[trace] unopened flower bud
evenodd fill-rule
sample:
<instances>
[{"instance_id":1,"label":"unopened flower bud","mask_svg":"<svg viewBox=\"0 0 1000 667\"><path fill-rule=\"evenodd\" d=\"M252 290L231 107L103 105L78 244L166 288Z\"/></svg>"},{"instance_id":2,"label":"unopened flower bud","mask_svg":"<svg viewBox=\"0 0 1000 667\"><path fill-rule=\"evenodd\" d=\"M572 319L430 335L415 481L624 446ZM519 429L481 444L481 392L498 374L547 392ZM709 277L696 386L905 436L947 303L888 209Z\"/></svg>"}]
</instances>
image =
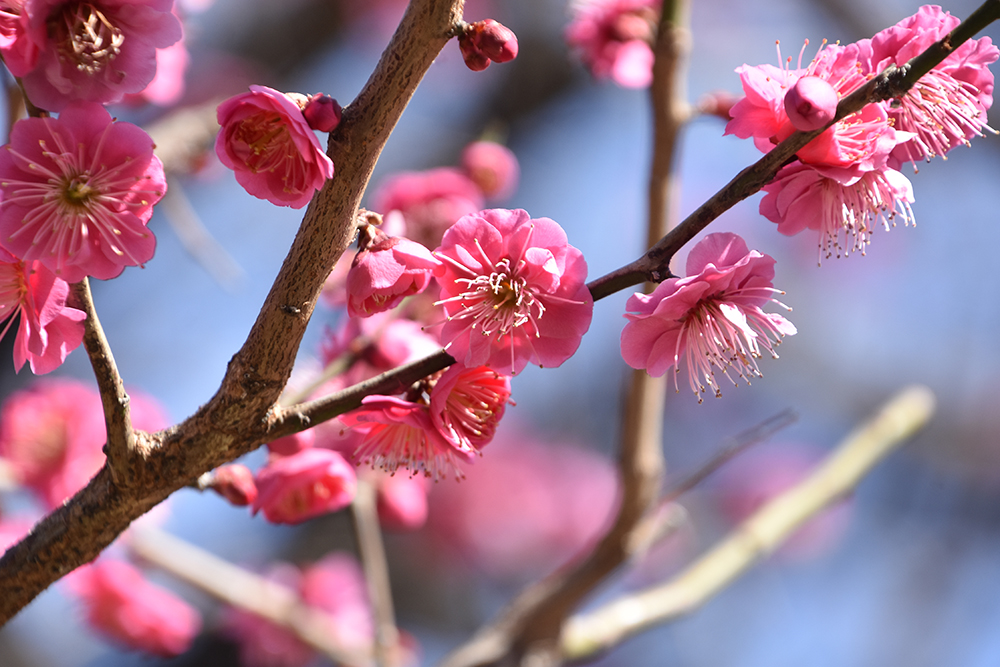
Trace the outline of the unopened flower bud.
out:
<instances>
[{"instance_id":1,"label":"unopened flower bud","mask_svg":"<svg viewBox=\"0 0 1000 667\"><path fill-rule=\"evenodd\" d=\"M491 18L472 24L474 42L478 49L491 60L498 63L510 62L518 55L518 44L514 32Z\"/></svg>"},{"instance_id":2,"label":"unopened flower bud","mask_svg":"<svg viewBox=\"0 0 1000 667\"><path fill-rule=\"evenodd\" d=\"M837 110L838 98L837 92L827 81L815 76L803 76L793 85L785 95L784 102L785 111L793 126L800 131L809 131L821 128L834 119Z\"/></svg>"},{"instance_id":3,"label":"unopened flower bud","mask_svg":"<svg viewBox=\"0 0 1000 667\"><path fill-rule=\"evenodd\" d=\"M324 132L331 132L338 126L342 117L342 108L336 100L326 94L318 93L310 97L303 110L303 114L308 124L312 129Z\"/></svg>"},{"instance_id":4,"label":"unopened flower bud","mask_svg":"<svg viewBox=\"0 0 1000 667\"><path fill-rule=\"evenodd\" d=\"M255 502L258 494L253 474L246 466L235 464L219 466L212 474L209 487L227 500L233 505L238 507L247 506Z\"/></svg>"},{"instance_id":5,"label":"unopened flower bud","mask_svg":"<svg viewBox=\"0 0 1000 667\"><path fill-rule=\"evenodd\" d=\"M472 37L468 35L463 35L459 40L459 46L465 63L470 70L475 71L482 71L489 67L491 61L474 43Z\"/></svg>"}]
</instances>

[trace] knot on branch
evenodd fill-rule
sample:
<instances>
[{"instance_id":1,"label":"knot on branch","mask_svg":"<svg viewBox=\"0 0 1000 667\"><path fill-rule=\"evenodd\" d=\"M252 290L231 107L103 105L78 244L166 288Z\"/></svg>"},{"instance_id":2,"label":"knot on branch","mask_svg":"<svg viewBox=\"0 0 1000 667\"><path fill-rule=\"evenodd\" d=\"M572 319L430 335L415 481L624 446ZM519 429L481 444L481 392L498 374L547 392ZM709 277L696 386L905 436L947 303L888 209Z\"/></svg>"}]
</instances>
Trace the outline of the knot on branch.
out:
<instances>
[{"instance_id":1,"label":"knot on branch","mask_svg":"<svg viewBox=\"0 0 1000 667\"><path fill-rule=\"evenodd\" d=\"M902 98L912 87L913 83L907 80L911 67L908 63L901 66L890 65L878 78L875 85L874 93L878 101Z\"/></svg>"}]
</instances>

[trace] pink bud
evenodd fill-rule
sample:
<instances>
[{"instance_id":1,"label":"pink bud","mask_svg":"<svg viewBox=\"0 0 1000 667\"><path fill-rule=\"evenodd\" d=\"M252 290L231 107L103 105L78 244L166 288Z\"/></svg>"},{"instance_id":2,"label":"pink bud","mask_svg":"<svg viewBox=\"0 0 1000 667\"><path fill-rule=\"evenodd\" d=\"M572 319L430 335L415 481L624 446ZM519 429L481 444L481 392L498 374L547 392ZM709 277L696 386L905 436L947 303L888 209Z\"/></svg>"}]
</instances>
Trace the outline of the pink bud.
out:
<instances>
[{"instance_id":1,"label":"pink bud","mask_svg":"<svg viewBox=\"0 0 1000 667\"><path fill-rule=\"evenodd\" d=\"M479 50L494 62L500 63L509 62L517 56L518 50L518 44L514 32L491 18L472 24L472 39Z\"/></svg>"},{"instance_id":2,"label":"pink bud","mask_svg":"<svg viewBox=\"0 0 1000 667\"><path fill-rule=\"evenodd\" d=\"M809 131L821 128L831 121L835 117L838 101L837 91L827 81L815 76L803 76L789 90L785 96L784 101L785 112L794 127L801 131Z\"/></svg>"},{"instance_id":3,"label":"pink bud","mask_svg":"<svg viewBox=\"0 0 1000 667\"><path fill-rule=\"evenodd\" d=\"M303 114L310 128L324 132L331 132L338 126L342 117L342 108L336 100L325 94L318 93L310 97L303 110Z\"/></svg>"},{"instance_id":4,"label":"pink bud","mask_svg":"<svg viewBox=\"0 0 1000 667\"><path fill-rule=\"evenodd\" d=\"M210 488L229 501L232 505L241 507L250 505L256 501L258 493L253 474L246 466L235 464L230 465L223 465L214 471Z\"/></svg>"},{"instance_id":5,"label":"pink bud","mask_svg":"<svg viewBox=\"0 0 1000 667\"><path fill-rule=\"evenodd\" d=\"M491 61L486 55L479 50L469 33L459 38L459 44L463 59L468 68L473 71L482 71L489 67Z\"/></svg>"},{"instance_id":6,"label":"pink bud","mask_svg":"<svg viewBox=\"0 0 1000 667\"><path fill-rule=\"evenodd\" d=\"M273 454L284 456L290 456L302 450L313 446L315 439L315 434L312 429L304 431L280 438L272 442L267 444L268 450Z\"/></svg>"}]
</instances>

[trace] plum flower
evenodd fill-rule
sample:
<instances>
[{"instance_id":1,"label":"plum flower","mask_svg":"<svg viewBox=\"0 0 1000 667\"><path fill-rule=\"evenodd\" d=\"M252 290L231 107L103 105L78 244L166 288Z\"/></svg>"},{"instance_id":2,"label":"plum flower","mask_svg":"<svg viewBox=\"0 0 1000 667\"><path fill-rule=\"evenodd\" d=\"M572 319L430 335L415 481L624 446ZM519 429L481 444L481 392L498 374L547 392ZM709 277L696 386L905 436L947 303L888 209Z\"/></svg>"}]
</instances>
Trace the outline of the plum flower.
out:
<instances>
[{"instance_id":1,"label":"plum flower","mask_svg":"<svg viewBox=\"0 0 1000 667\"><path fill-rule=\"evenodd\" d=\"M161 161L153 154L153 141L143 130L129 123L115 121L101 105L83 101L69 106L56 118L29 118L16 122L9 142L0 153L0 245L24 261L37 260L66 282L74 283L89 275L102 280L118 276L126 266L141 266L154 255L156 240L147 226L154 204L163 197L167 188Z\"/></svg>"},{"instance_id":2,"label":"plum flower","mask_svg":"<svg viewBox=\"0 0 1000 667\"><path fill-rule=\"evenodd\" d=\"M780 170L772 182L764 187L765 195L760 202L760 214L778 225L779 233L790 236L807 229L818 230L820 258L860 251L863 255L871 239L875 224L880 221L887 231L898 215L907 226L914 218L910 205L914 200L911 184L902 173L889 168L864 173L859 179L848 185L826 177L818 171L796 161Z\"/></svg>"},{"instance_id":3,"label":"plum flower","mask_svg":"<svg viewBox=\"0 0 1000 667\"><path fill-rule=\"evenodd\" d=\"M29 17L27 31L19 38L32 44L14 47L28 56L19 60L12 71L21 77L26 93L36 106L58 112L74 101L86 101L104 104L120 101L125 94L141 92L153 79L157 69L157 50L173 45L181 39L183 32L180 22L171 12L173 4L172 0L93 0L87 3L76 0L28 0L23 4ZM35 63L30 56L33 48L38 51Z\"/></svg>"},{"instance_id":4,"label":"plum flower","mask_svg":"<svg viewBox=\"0 0 1000 667\"><path fill-rule=\"evenodd\" d=\"M963 42L947 58L918 80L911 90L889 106L889 115L894 121L897 129L915 133L914 139L896 148L892 157L899 162L914 161L945 154L952 148L988 130L986 113L993 101L994 77L987 66L997 60L1000 52L988 37ZM946 35L960 23L959 19L942 10L939 6L925 5L914 15L875 35L872 40L872 73L876 73L891 65L901 66Z\"/></svg>"},{"instance_id":5,"label":"plum flower","mask_svg":"<svg viewBox=\"0 0 1000 667\"><path fill-rule=\"evenodd\" d=\"M9 320L0 335L1 339L13 324L15 315L20 315L20 322L14 345L14 367L18 372L27 360L36 375L50 372L61 365L70 352L79 346L83 338L86 315L83 311L65 306L70 287L38 262L21 262L0 247L0 318Z\"/></svg>"},{"instance_id":6,"label":"plum flower","mask_svg":"<svg viewBox=\"0 0 1000 667\"><path fill-rule=\"evenodd\" d=\"M432 421L440 434L453 445L463 450L479 450L491 441L511 395L510 378L501 375L486 366L482 366L469 369L457 364L447 370L438 380L431 391L429 404Z\"/></svg>"},{"instance_id":7,"label":"plum flower","mask_svg":"<svg viewBox=\"0 0 1000 667\"><path fill-rule=\"evenodd\" d=\"M777 290L772 287L774 259L749 249L739 236L729 233L715 233L707 236L692 249L687 262L688 277L667 279L649 295L635 294L627 302L626 325L620 338L623 359L633 368L645 370L657 378L673 366L679 374L682 363L686 365L690 386L700 401L707 385L717 397L721 392L714 369L718 369L735 385L734 372L749 383L749 376L761 377L756 360L764 348L776 358L774 347L782 336L796 333L795 327L781 315L764 313L761 309Z\"/></svg>"},{"instance_id":8,"label":"plum flower","mask_svg":"<svg viewBox=\"0 0 1000 667\"><path fill-rule=\"evenodd\" d=\"M393 308L405 297L422 292L431 281L432 271L441 263L424 246L405 238L388 236L376 227L367 224L361 237L360 248L353 261L347 276L348 312L351 317L367 317Z\"/></svg>"},{"instance_id":9,"label":"plum flower","mask_svg":"<svg viewBox=\"0 0 1000 667\"><path fill-rule=\"evenodd\" d=\"M575 353L591 322L593 301L585 283L587 268L582 252L568 244L564 230L549 218L531 219L525 210L490 209L462 218L446 232L436 256L444 262L436 272L441 288L441 301L447 316L440 338L452 356L467 367L486 365L504 375L518 374L529 362L545 367L557 367Z\"/></svg>"},{"instance_id":10,"label":"plum flower","mask_svg":"<svg viewBox=\"0 0 1000 667\"><path fill-rule=\"evenodd\" d=\"M339 453L325 449L309 448L288 456L273 457L263 469L258 471L256 479L257 497L253 503L253 512L263 511L267 520L273 523L297 524L309 519L344 508L353 501L357 482L354 470Z\"/></svg>"},{"instance_id":11,"label":"plum flower","mask_svg":"<svg viewBox=\"0 0 1000 667\"><path fill-rule=\"evenodd\" d=\"M428 247L437 247L444 232L462 216L477 212L484 207L483 194L476 182L457 169L444 167L420 172L403 172L392 176L380 183L373 197L372 209L388 213L384 216L387 224L391 218L388 212L399 211L405 220L406 236Z\"/></svg>"},{"instance_id":12,"label":"plum flower","mask_svg":"<svg viewBox=\"0 0 1000 667\"><path fill-rule=\"evenodd\" d=\"M358 462L382 468L391 474L402 468L414 474L421 473L437 481L452 472L459 478L462 474L458 466L458 461L471 462L476 452L472 447L458 446L446 440L434 426L427 406L388 396L371 395L362 400L363 407L341 416L340 420L346 426L364 435L353 456Z\"/></svg>"},{"instance_id":13,"label":"plum flower","mask_svg":"<svg viewBox=\"0 0 1000 667\"><path fill-rule=\"evenodd\" d=\"M462 167L470 177L487 197L500 200L507 198L517 187L520 172L517 158L511 150L501 144L490 141L477 141L465 146L461 156Z\"/></svg>"},{"instance_id":14,"label":"plum flower","mask_svg":"<svg viewBox=\"0 0 1000 667\"><path fill-rule=\"evenodd\" d=\"M300 107L290 96L268 87L252 85L249 92L230 98L218 105L217 116L221 129L216 141L216 152L223 164L234 171L237 180L249 194L277 205L301 209L334 173L334 164L321 148Z\"/></svg>"},{"instance_id":15,"label":"plum flower","mask_svg":"<svg viewBox=\"0 0 1000 667\"><path fill-rule=\"evenodd\" d=\"M575 3L573 20L566 30L565 38L569 46L574 50L594 77L598 79L610 78L621 86L631 88L643 88L651 85L654 56L651 45L655 36L655 28L660 12L661 0L588 0Z\"/></svg>"}]
</instances>

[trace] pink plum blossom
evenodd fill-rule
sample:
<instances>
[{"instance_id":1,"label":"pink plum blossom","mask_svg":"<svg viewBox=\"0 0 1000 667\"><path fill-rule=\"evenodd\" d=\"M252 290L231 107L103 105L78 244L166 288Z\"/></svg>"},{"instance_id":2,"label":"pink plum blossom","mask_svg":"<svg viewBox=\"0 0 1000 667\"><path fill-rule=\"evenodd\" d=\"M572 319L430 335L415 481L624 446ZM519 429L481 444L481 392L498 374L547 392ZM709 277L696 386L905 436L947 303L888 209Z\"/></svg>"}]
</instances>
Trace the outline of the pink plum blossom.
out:
<instances>
[{"instance_id":1,"label":"pink plum blossom","mask_svg":"<svg viewBox=\"0 0 1000 667\"><path fill-rule=\"evenodd\" d=\"M487 197L500 200L509 197L517 187L519 176L519 165L517 159L511 150L501 144L490 141L478 141L469 144L463 150L461 158L462 167L472 180Z\"/></svg>"},{"instance_id":2,"label":"pink plum blossom","mask_svg":"<svg viewBox=\"0 0 1000 667\"><path fill-rule=\"evenodd\" d=\"M85 101L104 104L120 101L126 93L139 93L153 80L157 69L157 51L178 42L184 34L179 20L172 14L173 0L95 0L91 3L72 0L27 0L24 5L29 17L28 28L22 39L29 39L38 50L37 62L27 71L23 71L23 65L30 63L30 58L22 60L17 68L28 97L38 107L52 111L60 111L73 101ZM29 47L23 47L22 53L29 51Z\"/></svg>"},{"instance_id":3,"label":"pink plum blossom","mask_svg":"<svg viewBox=\"0 0 1000 667\"><path fill-rule=\"evenodd\" d=\"M33 490L49 509L56 507L87 483L102 466L105 459L102 449L106 436L101 399L95 388L74 380L64 379L46 379L35 384L29 389L16 392L7 398L0 412L0 456L8 460L19 483ZM166 426L168 421L161 407L148 395L132 390L130 403L133 427L153 432Z\"/></svg>"},{"instance_id":4,"label":"pink plum blossom","mask_svg":"<svg viewBox=\"0 0 1000 667\"><path fill-rule=\"evenodd\" d=\"M455 447L465 451L470 450L478 451L491 441L511 395L510 379L485 366L469 368L456 364L443 373L431 390L429 407L433 424L441 435Z\"/></svg>"},{"instance_id":5,"label":"pink plum blossom","mask_svg":"<svg viewBox=\"0 0 1000 667\"><path fill-rule=\"evenodd\" d=\"M29 30L29 16L26 6L28 0L4 0L0 5L0 52L7 67L14 76L23 76L32 70L37 63L39 55L39 44L28 36Z\"/></svg>"},{"instance_id":6,"label":"pink plum blossom","mask_svg":"<svg viewBox=\"0 0 1000 667\"><path fill-rule=\"evenodd\" d=\"M176 656L186 651L201 628L201 619L197 611L174 594L147 581L139 570L124 561L102 559L93 564L83 566L66 578L73 591L82 601L88 623L101 633L127 647L167 657Z\"/></svg>"},{"instance_id":7,"label":"pink plum blossom","mask_svg":"<svg viewBox=\"0 0 1000 667\"><path fill-rule=\"evenodd\" d=\"M859 179L848 185L827 177L818 171L797 161L780 170L774 179L762 189L766 192L760 203L760 213L772 222L776 222L780 233L790 236L807 229L818 231L820 257L856 251L864 252L869 243L876 223L880 220L887 231L897 215L907 224L914 220L910 204L914 201L911 184L902 173L888 168L864 173Z\"/></svg>"},{"instance_id":8,"label":"pink plum blossom","mask_svg":"<svg viewBox=\"0 0 1000 667\"><path fill-rule=\"evenodd\" d=\"M253 512L263 511L265 518L272 523L297 524L312 518L342 509L353 501L357 482L354 470L339 453L327 449L307 448L289 456L272 456L267 465L257 473L256 480L258 495L253 505Z\"/></svg>"},{"instance_id":9,"label":"pink plum blossom","mask_svg":"<svg viewBox=\"0 0 1000 667\"><path fill-rule=\"evenodd\" d=\"M491 209L463 217L446 232L435 255L444 262L437 272L441 290L441 301L447 317L440 336L450 354L467 367L486 365L504 375L518 374L529 362L545 367L557 367L575 353L591 322L593 301L585 283L587 267L581 252L569 244L562 228L549 218L531 219L525 210Z\"/></svg>"},{"instance_id":10,"label":"pink plum blossom","mask_svg":"<svg viewBox=\"0 0 1000 667\"><path fill-rule=\"evenodd\" d=\"M975 40L968 40L955 49L947 58L918 80L910 91L890 105L888 112L898 130L916 133L914 139L895 148L892 156L897 162L916 161L947 153L952 148L990 129L986 114L993 101L994 77L988 66L997 60L1000 52L988 36ZM960 20L934 5L924 5L916 13L872 37L872 74L878 73L890 65L902 66L946 35L959 24Z\"/></svg>"},{"instance_id":11,"label":"pink plum blossom","mask_svg":"<svg viewBox=\"0 0 1000 667\"><path fill-rule=\"evenodd\" d=\"M334 173L334 165L322 149L318 140L303 115L302 110L290 96L268 87L252 85L249 92L230 98L218 105L217 116L221 129L216 141L216 152L223 164L234 171L238 182L250 194L280 206L303 208Z\"/></svg>"},{"instance_id":12,"label":"pink plum blossom","mask_svg":"<svg viewBox=\"0 0 1000 667\"><path fill-rule=\"evenodd\" d=\"M70 287L37 261L21 262L0 247L0 321L7 320L7 324L0 334L1 338L13 324L14 317L19 315L20 321L14 345L14 371L19 371L27 360L36 375L50 372L61 365L70 352L78 347L83 341L85 312L65 306Z\"/></svg>"},{"instance_id":13,"label":"pink plum blossom","mask_svg":"<svg viewBox=\"0 0 1000 667\"><path fill-rule=\"evenodd\" d=\"M635 294L627 301L625 318L629 320L620 336L623 359L633 368L646 370L651 376L660 377L673 366L679 374L682 363L686 365L690 386L700 401L707 385L717 397L721 394L714 368L736 384L732 371L748 382L750 376L761 376L756 360L764 348L776 358L774 347L782 336L796 333L795 327L781 315L765 313L761 309L777 290L772 287L775 260L756 251L749 251L741 237L731 233L715 233L707 236L692 249L687 261L688 277L667 279L649 295Z\"/></svg>"},{"instance_id":14,"label":"pink plum blossom","mask_svg":"<svg viewBox=\"0 0 1000 667\"><path fill-rule=\"evenodd\" d=\"M767 152L797 129L785 111L785 99L801 77L815 77L830 85L839 97L847 94L867 81L862 71L872 55L870 43L866 40L845 46L827 44L805 68L783 69L768 65L753 66L745 65L737 68L746 96L731 108L732 119L727 125L725 133L744 138L752 137L759 150ZM820 170L827 176L848 183L865 172L883 168L891 152L899 143L909 140L911 133L895 131L882 105L872 104L834 124L797 153L799 160Z\"/></svg>"},{"instance_id":15,"label":"pink plum blossom","mask_svg":"<svg viewBox=\"0 0 1000 667\"><path fill-rule=\"evenodd\" d=\"M573 20L564 33L567 43L578 55L591 74L598 79L610 78L619 85L630 88L645 88L651 84L654 57L651 46L653 42L660 11L661 0L587 0L575 3Z\"/></svg>"},{"instance_id":16,"label":"pink plum blossom","mask_svg":"<svg viewBox=\"0 0 1000 667\"><path fill-rule=\"evenodd\" d=\"M462 475L458 462L472 462L476 451L470 447L457 446L445 439L434 426L427 406L388 396L371 395L362 400L362 407L341 416L340 420L344 425L363 436L353 456L357 462L381 468L391 474L400 469L408 470L413 474L422 473L436 481L453 473L457 478Z\"/></svg>"},{"instance_id":17,"label":"pink plum blossom","mask_svg":"<svg viewBox=\"0 0 1000 667\"><path fill-rule=\"evenodd\" d=\"M347 277L348 313L351 317L367 317L393 308L406 297L422 292L430 283L433 271L441 264L423 245L402 237L389 237L376 227L368 224L362 233L359 250L354 259Z\"/></svg>"},{"instance_id":18,"label":"pink plum blossom","mask_svg":"<svg viewBox=\"0 0 1000 667\"><path fill-rule=\"evenodd\" d=\"M371 208L385 214L388 222L390 212L394 210L401 212L406 224L406 236L428 247L437 247L445 230L463 216L478 211L484 207L483 194L475 182L459 170L452 168L438 168L422 172L404 172L393 175L380 183L373 196Z\"/></svg>"},{"instance_id":19,"label":"pink plum blossom","mask_svg":"<svg viewBox=\"0 0 1000 667\"><path fill-rule=\"evenodd\" d=\"M152 258L157 241L147 227L154 205L164 196L166 185L162 164L153 153L154 143L143 130L127 122L115 122L104 107L90 102L71 103L57 118L27 118L15 123L9 142L0 153L0 245L23 261L37 260L69 284L90 276L104 280L118 276L126 266L141 266Z\"/></svg>"}]
</instances>

